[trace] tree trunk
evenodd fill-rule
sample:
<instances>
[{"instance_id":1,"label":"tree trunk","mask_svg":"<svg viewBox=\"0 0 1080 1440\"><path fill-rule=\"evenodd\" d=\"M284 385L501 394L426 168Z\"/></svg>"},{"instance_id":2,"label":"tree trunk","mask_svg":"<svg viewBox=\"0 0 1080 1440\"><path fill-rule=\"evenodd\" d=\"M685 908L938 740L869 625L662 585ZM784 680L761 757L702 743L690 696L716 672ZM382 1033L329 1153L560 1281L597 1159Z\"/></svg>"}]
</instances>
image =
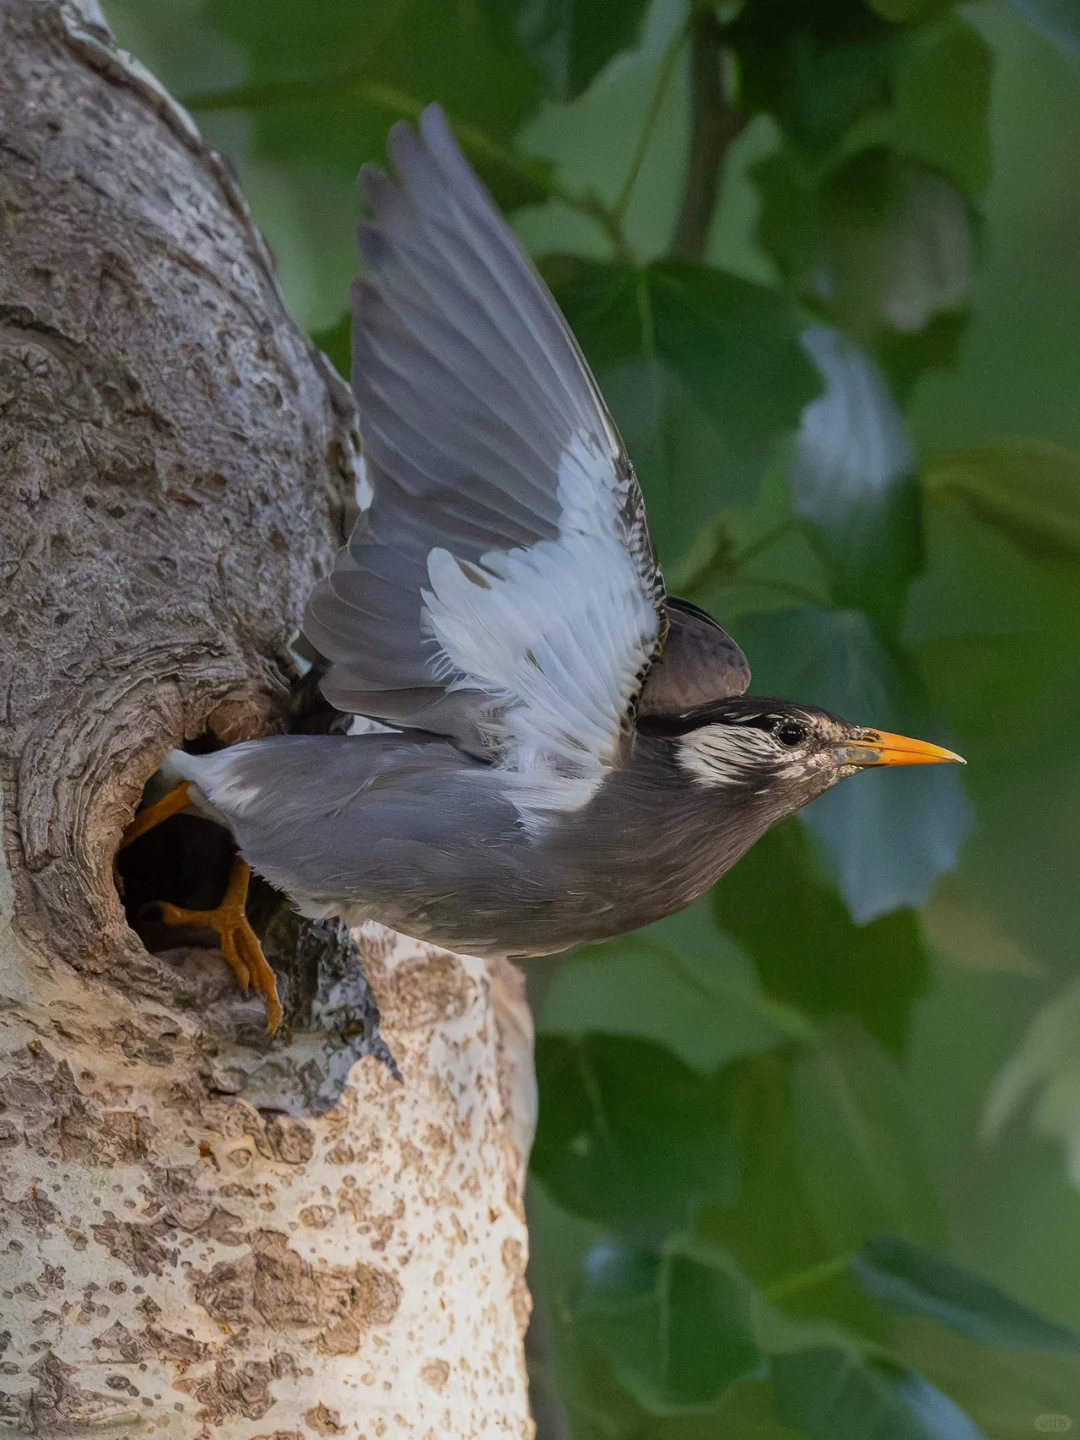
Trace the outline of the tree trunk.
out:
<instances>
[{"instance_id":1,"label":"tree trunk","mask_svg":"<svg viewBox=\"0 0 1080 1440\"><path fill-rule=\"evenodd\" d=\"M287 706L288 645L310 585L327 568L355 482L357 430L349 391L286 316L270 261L229 170L151 77L115 47L93 0L0 0L0 531L2 542L0 759L6 868L0 867L0 1436L156 1436L159 1440L530 1435L521 1341L528 1313L521 1179L532 1119L530 1024L516 971L440 952L367 926L358 943L401 1079L379 1057L355 945L308 934L283 980L293 1029L274 1042L261 1033L259 1003L241 999L218 953L191 949L151 955L128 926L112 874L117 842L147 779L170 746L208 733L227 743L280 727Z\"/></svg>"}]
</instances>

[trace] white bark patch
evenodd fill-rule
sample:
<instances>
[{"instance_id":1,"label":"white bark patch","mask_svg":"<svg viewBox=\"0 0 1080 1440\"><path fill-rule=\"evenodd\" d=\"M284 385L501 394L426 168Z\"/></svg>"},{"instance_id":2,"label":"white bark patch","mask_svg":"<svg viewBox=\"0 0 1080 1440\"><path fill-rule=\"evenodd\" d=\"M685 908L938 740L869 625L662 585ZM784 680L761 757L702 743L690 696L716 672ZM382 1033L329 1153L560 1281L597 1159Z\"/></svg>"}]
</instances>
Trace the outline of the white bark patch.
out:
<instances>
[{"instance_id":1,"label":"white bark patch","mask_svg":"<svg viewBox=\"0 0 1080 1440\"><path fill-rule=\"evenodd\" d=\"M314 1119L270 1113L216 1087L236 1079L213 1064L173 1018L120 1013L105 990L79 1008L15 1006L0 1021L0 1434L158 1435L173 1440L323 1435L417 1437L530 1436L522 1340L530 1306L523 1276L527 1245L520 1190L532 1119L530 1035L515 971L429 949L371 925L364 932L365 959L404 1084L371 1056L357 1063L337 1107Z\"/></svg>"}]
</instances>

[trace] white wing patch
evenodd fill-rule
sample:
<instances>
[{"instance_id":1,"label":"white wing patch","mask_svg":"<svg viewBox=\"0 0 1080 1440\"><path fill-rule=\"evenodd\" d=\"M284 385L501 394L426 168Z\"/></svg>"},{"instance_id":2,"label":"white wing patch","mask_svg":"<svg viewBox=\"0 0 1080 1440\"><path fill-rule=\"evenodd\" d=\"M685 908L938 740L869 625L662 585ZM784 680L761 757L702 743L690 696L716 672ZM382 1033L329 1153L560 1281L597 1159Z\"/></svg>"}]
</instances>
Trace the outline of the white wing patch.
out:
<instances>
[{"instance_id":1,"label":"white wing patch","mask_svg":"<svg viewBox=\"0 0 1080 1440\"><path fill-rule=\"evenodd\" d=\"M618 483L612 457L577 434L560 461L558 494L562 511L559 538L524 548L485 554L478 568L463 563L441 547L427 556L431 590L424 589L426 624L439 647L438 668L453 677L450 688L480 688L493 698L492 737L508 775L507 794L528 819L543 811L580 808L591 797L615 760L626 712L659 636L659 620L650 585L630 552L617 520Z\"/></svg>"}]
</instances>

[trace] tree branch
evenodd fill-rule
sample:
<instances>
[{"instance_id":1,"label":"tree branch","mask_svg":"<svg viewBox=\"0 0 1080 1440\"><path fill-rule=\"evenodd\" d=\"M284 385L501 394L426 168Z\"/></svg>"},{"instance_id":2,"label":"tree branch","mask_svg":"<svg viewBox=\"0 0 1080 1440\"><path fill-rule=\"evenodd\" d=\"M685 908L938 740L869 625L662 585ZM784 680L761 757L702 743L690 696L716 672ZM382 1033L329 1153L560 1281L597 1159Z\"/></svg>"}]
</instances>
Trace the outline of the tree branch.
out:
<instances>
[{"instance_id":1,"label":"tree branch","mask_svg":"<svg viewBox=\"0 0 1080 1440\"><path fill-rule=\"evenodd\" d=\"M745 127L749 117L729 102L723 71L723 48L724 28L711 8L701 8L692 20L690 51L691 123L687 165L681 204L670 252L674 257L699 262L704 258L715 209L722 165L729 146Z\"/></svg>"}]
</instances>

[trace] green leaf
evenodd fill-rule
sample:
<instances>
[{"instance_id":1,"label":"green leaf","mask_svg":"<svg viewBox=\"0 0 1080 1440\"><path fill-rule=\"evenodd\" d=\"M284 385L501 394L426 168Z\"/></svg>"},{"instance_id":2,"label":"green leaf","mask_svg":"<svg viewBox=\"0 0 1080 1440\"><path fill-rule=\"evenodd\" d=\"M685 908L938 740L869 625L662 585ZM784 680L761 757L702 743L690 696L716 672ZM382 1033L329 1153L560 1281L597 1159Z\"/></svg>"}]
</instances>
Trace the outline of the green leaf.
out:
<instances>
[{"instance_id":1,"label":"green leaf","mask_svg":"<svg viewBox=\"0 0 1080 1440\"><path fill-rule=\"evenodd\" d=\"M701 1075L661 1045L629 1037L591 1033L575 1039L545 1034L537 1040L536 1067L543 1103L530 1165L551 1197L572 1212L612 1226L628 1237L658 1239L685 1224L695 1204L732 1200L738 1184L718 1076Z\"/></svg>"},{"instance_id":2,"label":"green leaf","mask_svg":"<svg viewBox=\"0 0 1080 1440\"><path fill-rule=\"evenodd\" d=\"M870 1236L887 1229L934 1242L941 1233L941 1221L901 1070L854 1021L838 1021L831 1024L826 1042L803 1053L793 1075L793 1098L797 1148L803 1182L821 1232L836 1253L860 1247Z\"/></svg>"},{"instance_id":3,"label":"green leaf","mask_svg":"<svg viewBox=\"0 0 1080 1440\"><path fill-rule=\"evenodd\" d=\"M909 584L922 567L921 516L918 492L912 480L916 460L903 418L883 376L868 355L838 331L816 325L804 334L804 344L825 379L825 393L803 408L789 480L795 511L811 523L829 576L831 594L838 604L862 608L878 617L889 630L897 627Z\"/></svg>"},{"instance_id":4,"label":"green leaf","mask_svg":"<svg viewBox=\"0 0 1080 1440\"><path fill-rule=\"evenodd\" d=\"M844 780L802 812L801 818L825 849L850 912L858 923L866 923L899 907L924 904L938 875L955 868L961 846L973 820L954 765L875 769ZM852 610L830 610L809 606L742 617L738 637L751 662L757 691L821 705L850 721L933 739L941 728L928 714L918 683L902 655L885 647L866 614Z\"/></svg>"},{"instance_id":5,"label":"green leaf","mask_svg":"<svg viewBox=\"0 0 1080 1440\"><path fill-rule=\"evenodd\" d=\"M740 1060L725 1069L725 1101L738 1158L740 1181L738 1200L734 1206L709 1208L698 1222L697 1232L710 1243L725 1247L735 1255L742 1269L756 1285L766 1286L789 1275L803 1272L835 1254L820 1233L804 1186L796 1145L791 1089L792 1055L776 1051Z\"/></svg>"},{"instance_id":6,"label":"green leaf","mask_svg":"<svg viewBox=\"0 0 1080 1440\"><path fill-rule=\"evenodd\" d=\"M771 1388L767 1382L744 1378L730 1386L713 1406L704 1412L654 1419L633 1433L633 1440L804 1440L800 1433L780 1424L773 1414Z\"/></svg>"},{"instance_id":7,"label":"green leaf","mask_svg":"<svg viewBox=\"0 0 1080 1440\"><path fill-rule=\"evenodd\" d=\"M719 926L711 896L707 895L685 909L630 934L576 951L571 961L559 967L537 1016L541 1031L569 1034L587 1031L592 1016L602 1015L606 1033L634 1034L666 1045L694 1067L708 1071L741 1055L768 1050L789 1037L806 1038L813 1028L803 1017L764 994L752 963Z\"/></svg>"},{"instance_id":8,"label":"green leaf","mask_svg":"<svg viewBox=\"0 0 1080 1440\"><path fill-rule=\"evenodd\" d=\"M909 1372L886 1369L840 1349L823 1346L774 1357L772 1364L775 1409L779 1420L802 1431L811 1440L986 1440L981 1431L948 1398L922 1378Z\"/></svg>"},{"instance_id":9,"label":"green leaf","mask_svg":"<svg viewBox=\"0 0 1080 1440\"><path fill-rule=\"evenodd\" d=\"M930 459L923 474L923 486L930 499L957 499L984 523L1000 531L1016 545L1035 554L1074 561L1080 558L1080 454L1040 438L1006 439L974 449L940 453Z\"/></svg>"},{"instance_id":10,"label":"green leaf","mask_svg":"<svg viewBox=\"0 0 1080 1440\"><path fill-rule=\"evenodd\" d=\"M844 138L843 148L846 153L884 144L941 171L969 195L979 195L988 187L992 172L989 132L991 51L977 29L954 14L936 25L917 29L896 72L893 102L888 110L864 115Z\"/></svg>"},{"instance_id":11,"label":"green leaf","mask_svg":"<svg viewBox=\"0 0 1080 1440\"><path fill-rule=\"evenodd\" d=\"M507 141L539 104L537 77L515 37L465 0L402 0L391 6L376 0L320 0L320 4L300 6L293 0L204 0L204 15L249 54L247 84L236 90L187 98L194 108L239 108L251 111L255 151L278 160L303 160L355 174L362 161L383 157L387 129L395 119L416 116L424 104L439 99L453 119L495 141Z\"/></svg>"},{"instance_id":12,"label":"green leaf","mask_svg":"<svg viewBox=\"0 0 1080 1440\"><path fill-rule=\"evenodd\" d=\"M888 23L860 0L770 0L769 4L748 3L727 33L740 58L742 81L740 101L745 108L770 112L780 122L792 144L814 158L824 157L861 115L886 108L892 99L895 74L911 40L911 29Z\"/></svg>"},{"instance_id":13,"label":"green leaf","mask_svg":"<svg viewBox=\"0 0 1080 1440\"><path fill-rule=\"evenodd\" d=\"M348 380L351 373L351 344L352 316L347 312L335 325L311 334L312 342L327 355L341 376Z\"/></svg>"},{"instance_id":14,"label":"green leaf","mask_svg":"<svg viewBox=\"0 0 1080 1440\"><path fill-rule=\"evenodd\" d=\"M1080 1167L1077 1142L1080 1135L1080 1075L1076 1061L1080 1048L1080 982L1074 982L1044 1005L1031 1019L1020 1042L995 1077L986 1098L982 1123L983 1138L997 1139L1007 1122L1034 1093L1031 1126L1036 1134L1059 1141L1064 1151L1070 1178L1076 1185Z\"/></svg>"},{"instance_id":15,"label":"green leaf","mask_svg":"<svg viewBox=\"0 0 1080 1440\"><path fill-rule=\"evenodd\" d=\"M819 313L850 333L910 386L912 364L951 364L972 282L976 217L966 196L984 190L990 175L988 129L989 51L977 31L957 18L906 29L905 48L893 74L887 103L863 110L827 156L808 157L795 142L782 146L757 165L753 173L764 202L758 229L759 239L800 294ZM912 343L930 326L926 345Z\"/></svg>"},{"instance_id":16,"label":"green leaf","mask_svg":"<svg viewBox=\"0 0 1080 1440\"><path fill-rule=\"evenodd\" d=\"M600 71L619 53L633 48L638 42L649 0L622 0L616 4L599 3L595 0L512 0L509 10L513 24L525 50L545 75L552 95L559 100L573 99L583 92ZM493 14L505 14L505 0L485 0Z\"/></svg>"},{"instance_id":17,"label":"green leaf","mask_svg":"<svg viewBox=\"0 0 1080 1440\"><path fill-rule=\"evenodd\" d=\"M918 379L929 369L955 370L960 356L960 347L970 321L970 311L964 310L939 313L921 330L913 334L892 332L879 337L876 349L876 356L888 378L899 403L906 408Z\"/></svg>"},{"instance_id":18,"label":"green leaf","mask_svg":"<svg viewBox=\"0 0 1080 1440\"><path fill-rule=\"evenodd\" d=\"M951 8L956 0L866 0L870 7L883 18L895 23L906 23L924 21L936 18Z\"/></svg>"},{"instance_id":19,"label":"green leaf","mask_svg":"<svg viewBox=\"0 0 1080 1440\"><path fill-rule=\"evenodd\" d=\"M741 1059L725 1069L726 1103L739 1160L740 1188L737 1205L703 1210L694 1230L701 1241L735 1257L741 1271L760 1291L755 1311L755 1331L760 1346L768 1351L800 1348L836 1334L836 1327L885 1343L890 1339L888 1315L866 1297L848 1274L848 1256L822 1234L807 1186L797 1137L790 1081L799 1052L791 1050ZM829 1318L812 1322L799 1318L807 1314Z\"/></svg>"},{"instance_id":20,"label":"green leaf","mask_svg":"<svg viewBox=\"0 0 1080 1440\"><path fill-rule=\"evenodd\" d=\"M713 1402L732 1382L754 1370L761 1359L752 1336L749 1289L738 1276L687 1255L632 1249L616 1244L602 1244L587 1254L575 1310L584 1333L607 1355L618 1377L647 1409L660 1415L674 1408Z\"/></svg>"},{"instance_id":21,"label":"green leaf","mask_svg":"<svg viewBox=\"0 0 1080 1440\"><path fill-rule=\"evenodd\" d=\"M817 310L874 351L895 335L915 336L943 312L957 311L967 303L973 275L973 225L969 203L953 184L928 165L882 146L863 150L819 176L787 145L757 164L753 173L764 202L757 235L794 287Z\"/></svg>"},{"instance_id":22,"label":"green leaf","mask_svg":"<svg viewBox=\"0 0 1080 1440\"><path fill-rule=\"evenodd\" d=\"M973 195L981 194L989 183L992 171L989 130L990 83L992 60L989 46L971 23L954 16L943 22L932 35L923 36L898 74L893 141L896 147L940 169Z\"/></svg>"},{"instance_id":23,"label":"green leaf","mask_svg":"<svg viewBox=\"0 0 1080 1440\"><path fill-rule=\"evenodd\" d=\"M759 455L763 450L762 439L790 426L793 403L811 398L817 387L812 371L796 349L792 310L783 296L764 287L708 267L674 261L658 263L646 271L655 351L686 384L723 431L738 436L741 443Z\"/></svg>"},{"instance_id":24,"label":"green leaf","mask_svg":"<svg viewBox=\"0 0 1080 1440\"><path fill-rule=\"evenodd\" d=\"M958 1405L919 1374L907 1370L897 1381L897 1390L910 1413L923 1424L928 1434L938 1440L988 1440L984 1433Z\"/></svg>"},{"instance_id":25,"label":"green leaf","mask_svg":"<svg viewBox=\"0 0 1080 1440\"><path fill-rule=\"evenodd\" d=\"M713 891L719 922L753 960L767 992L816 1016L847 1014L858 1018L885 1048L900 1053L909 1033L913 1001L928 988L930 964L916 916L910 911L898 911L864 926L855 925L836 891L819 872L805 829L790 820L768 832Z\"/></svg>"},{"instance_id":26,"label":"green leaf","mask_svg":"<svg viewBox=\"0 0 1080 1440\"><path fill-rule=\"evenodd\" d=\"M982 1345L1001 1349L1028 1349L1080 1355L1080 1336L1076 1331L1048 1320L969 1271L900 1236L882 1235L871 1238L851 1262L852 1273L873 1299L904 1312L931 1317Z\"/></svg>"},{"instance_id":27,"label":"green leaf","mask_svg":"<svg viewBox=\"0 0 1080 1440\"><path fill-rule=\"evenodd\" d=\"M1035 29L1072 56L1080 58L1080 10L1074 0L1006 0L1013 10L1020 15Z\"/></svg>"},{"instance_id":28,"label":"green leaf","mask_svg":"<svg viewBox=\"0 0 1080 1440\"><path fill-rule=\"evenodd\" d=\"M672 565L688 552L703 518L731 505L753 500L777 437L796 425L800 408L816 391L813 368L799 347L793 306L783 294L720 271L683 262L663 262L641 269L560 257L544 265L545 275L598 377L642 478L652 527L663 557Z\"/></svg>"},{"instance_id":29,"label":"green leaf","mask_svg":"<svg viewBox=\"0 0 1080 1440\"><path fill-rule=\"evenodd\" d=\"M640 478L647 503L650 527L668 575L685 567L699 540L705 518L725 507L750 502L758 485L763 461L757 456L740 461L715 421L677 373L659 358L600 370L598 378Z\"/></svg>"}]
</instances>

